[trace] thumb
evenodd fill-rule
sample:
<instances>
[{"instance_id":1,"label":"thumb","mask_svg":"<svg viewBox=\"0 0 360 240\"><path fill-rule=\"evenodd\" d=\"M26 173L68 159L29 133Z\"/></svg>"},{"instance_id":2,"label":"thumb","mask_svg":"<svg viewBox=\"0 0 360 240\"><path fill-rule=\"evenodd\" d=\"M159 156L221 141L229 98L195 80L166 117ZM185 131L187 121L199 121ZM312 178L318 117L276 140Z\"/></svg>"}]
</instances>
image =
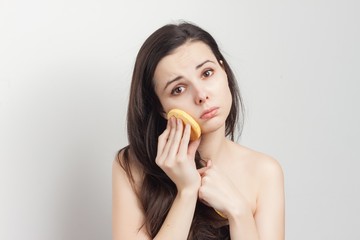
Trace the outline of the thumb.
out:
<instances>
[{"instance_id":1,"label":"thumb","mask_svg":"<svg viewBox=\"0 0 360 240\"><path fill-rule=\"evenodd\" d=\"M198 170L198 171L201 176L210 168L211 168L212 164L211 160L208 160L205 167L203 167L199 169Z\"/></svg>"},{"instance_id":2,"label":"thumb","mask_svg":"<svg viewBox=\"0 0 360 240\"><path fill-rule=\"evenodd\" d=\"M191 142L190 143L188 147L188 155L193 157L194 156L195 156L196 151L200 143L200 138L196 140Z\"/></svg>"}]
</instances>

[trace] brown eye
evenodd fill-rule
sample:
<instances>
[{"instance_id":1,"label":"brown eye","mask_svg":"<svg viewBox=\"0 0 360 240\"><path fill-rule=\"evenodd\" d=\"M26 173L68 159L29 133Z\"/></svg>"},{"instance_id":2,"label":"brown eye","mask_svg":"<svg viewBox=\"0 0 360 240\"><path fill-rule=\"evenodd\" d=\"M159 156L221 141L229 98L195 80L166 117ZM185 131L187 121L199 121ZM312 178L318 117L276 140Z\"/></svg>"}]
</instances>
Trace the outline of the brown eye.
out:
<instances>
[{"instance_id":1,"label":"brown eye","mask_svg":"<svg viewBox=\"0 0 360 240\"><path fill-rule=\"evenodd\" d=\"M209 69L205 71L204 71L203 76L204 78L211 77L209 76L213 75L213 70Z\"/></svg>"},{"instance_id":2,"label":"brown eye","mask_svg":"<svg viewBox=\"0 0 360 240\"><path fill-rule=\"evenodd\" d=\"M172 95L178 95L182 93L185 89L183 86L178 87L174 88L171 92Z\"/></svg>"}]
</instances>

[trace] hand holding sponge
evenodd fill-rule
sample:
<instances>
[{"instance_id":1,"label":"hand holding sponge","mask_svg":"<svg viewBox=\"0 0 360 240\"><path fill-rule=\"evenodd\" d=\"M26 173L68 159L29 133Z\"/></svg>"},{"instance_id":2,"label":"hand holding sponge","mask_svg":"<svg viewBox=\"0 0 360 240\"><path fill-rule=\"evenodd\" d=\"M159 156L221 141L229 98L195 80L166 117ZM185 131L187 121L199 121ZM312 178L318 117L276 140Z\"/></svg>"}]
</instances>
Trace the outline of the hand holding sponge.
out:
<instances>
[{"instance_id":1,"label":"hand holding sponge","mask_svg":"<svg viewBox=\"0 0 360 240\"><path fill-rule=\"evenodd\" d=\"M190 140L193 141L197 140L201 135L201 129L198 123L187 113L179 109L171 109L167 114L167 119L169 119L173 116L178 119L180 119L182 120L184 124L189 124L191 127L191 131ZM215 209L214 209L221 217L226 218L226 216L221 212Z\"/></svg>"},{"instance_id":2,"label":"hand holding sponge","mask_svg":"<svg viewBox=\"0 0 360 240\"><path fill-rule=\"evenodd\" d=\"M190 140L192 141L196 140L200 137L201 133L201 129L198 123L187 113L179 109L171 109L167 114L167 118L170 119L170 117L174 116L175 118L180 119L185 123L183 124L189 124L191 127L191 131Z\"/></svg>"}]
</instances>

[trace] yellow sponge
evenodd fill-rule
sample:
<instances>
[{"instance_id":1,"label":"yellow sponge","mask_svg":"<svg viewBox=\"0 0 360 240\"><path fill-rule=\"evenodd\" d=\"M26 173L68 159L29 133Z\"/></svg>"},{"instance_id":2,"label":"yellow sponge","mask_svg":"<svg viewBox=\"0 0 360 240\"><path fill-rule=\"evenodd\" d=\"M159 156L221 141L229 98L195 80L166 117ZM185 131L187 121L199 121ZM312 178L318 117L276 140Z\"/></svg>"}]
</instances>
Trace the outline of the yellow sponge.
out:
<instances>
[{"instance_id":1,"label":"yellow sponge","mask_svg":"<svg viewBox=\"0 0 360 240\"><path fill-rule=\"evenodd\" d=\"M190 139L192 141L196 140L200 137L201 133L201 130L199 125L190 115L183 111L179 109L171 109L167 114L167 118L170 119L170 117L174 116L175 118L180 119L185 123L183 124L190 124L191 128L191 132Z\"/></svg>"}]
</instances>

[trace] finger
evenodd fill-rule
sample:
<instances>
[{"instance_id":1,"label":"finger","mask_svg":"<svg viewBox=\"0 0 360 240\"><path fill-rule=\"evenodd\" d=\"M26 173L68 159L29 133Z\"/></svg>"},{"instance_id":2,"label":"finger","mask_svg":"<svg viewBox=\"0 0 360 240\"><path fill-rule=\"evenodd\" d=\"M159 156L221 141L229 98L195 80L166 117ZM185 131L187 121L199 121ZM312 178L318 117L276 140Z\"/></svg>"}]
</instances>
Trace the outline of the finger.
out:
<instances>
[{"instance_id":1,"label":"finger","mask_svg":"<svg viewBox=\"0 0 360 240\"><path fill-rule=\"evenodd\" d=\"M181 119L176 119L176 129L174 137L172 141L171 147L170 149L169 156L176 156L178 153L181 140L181 139L183 135L183 124Z\"/></svg>"},{"instance_id":2,"label":"finger","mask_svg":"<svg viewBox=\"0 0 360 240\"><path fill-rule=\"evenodd\" d=\"M199 169L198 170L198 174L199 172L200 176L204 176L202 175L206 172L207 168L208 167L203 167Z\"/></svg>"},{"instance_id":3,"label":"finger","mask_svg":"<svg viewBox=\"0 0 360 240\"><path fill-rule=\"evenodd\" d=\"M169 151L171 147L176 130L176 122L175 124L176 119L173 117L172 116L169 120L169 124L170 130L169 135L165 144L163 152L163 157L164 155L165 159L168 157L169 153Z\"/></svg>"},{"instance_id":4,"label":"finger","mask_svg":"<svg viewBox=\"0 0 360 240\"><path fill-rule=\"evenodd\" d=\"M187 155L188 148L190 139L191 128L192 127L188 124L185 125L185 130L184 130L180 145L179 150L179 154L186 155Z\"/></svg>"},{"instance_id":5,"label":"finger","mask_svg":"<svg viewBox=\"0 0 360 240\"><path fill-rule=\"evenodd\" d=\"M188 155L192 157L195 156L196 151L200 143L201 139L202 138L200 138L196 140L191 142L190 143L188 147Z\"/></svg>"},{"instance_id":6,"label":"finger","mask_svg":"<svg viewBox=\"0 0 360 240\"><path fill-rule=\"evenodd\" d=\"M155 160L156 164L160 166L165 159L164 154L164 148L168 140L170 132L170 121L168 121L167 124L166 128L162 134L158 137L157 154L156 158Z\"/></svg>"},{"instance_id":7,"label":"finger","mask_svg":"<svg viewBox=\"0 0 360 240\"><path fill-rule=\"evenodd\" d=\"M212 161L210 160L208 160L206 165L208 168L212 167Z\"/></svg>"},{"instance_id":8,"label":"finger","mask_svg":"<svg viewBox=\"0 0 360 240\"><path fill-rule=\"evenodd\" d=\"M167 124L166 128L163 133L159 136L158 141L157 152L159 156L162 152L168 139L170 131L170 121L168 121Z\"/></svg>"},{"instance_id":9,"label":"finger","mask_svg":"<svg viewBox=\"0 0 360 240\"><path fill-rule=\"evenodd\" d=\"M208 189L203 186L202 185L199 189L198 194L198 196L201 202L203 202L205 205L210 206L212 205L207 201L208 199L207 200L208 195L207 197L208 193Z\"/></svg>"},{"instance_id":10,"label":"finger","mask_svg":"<svg viewBox=\"0 0 360 240\"><path fill-rule=\"evenodd\" d=\"M203 176L206 171L210 168L211 168L212 164L211 160L209 160L206 162L206 166L199 169L198 170L198 171L201 176Z\"/></svg>"}]
</instances>

